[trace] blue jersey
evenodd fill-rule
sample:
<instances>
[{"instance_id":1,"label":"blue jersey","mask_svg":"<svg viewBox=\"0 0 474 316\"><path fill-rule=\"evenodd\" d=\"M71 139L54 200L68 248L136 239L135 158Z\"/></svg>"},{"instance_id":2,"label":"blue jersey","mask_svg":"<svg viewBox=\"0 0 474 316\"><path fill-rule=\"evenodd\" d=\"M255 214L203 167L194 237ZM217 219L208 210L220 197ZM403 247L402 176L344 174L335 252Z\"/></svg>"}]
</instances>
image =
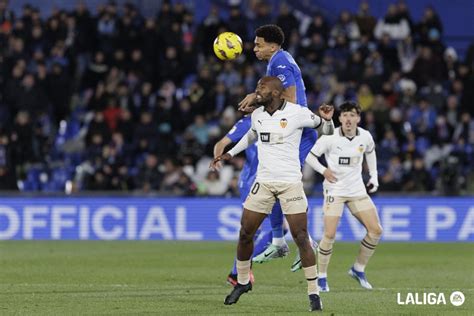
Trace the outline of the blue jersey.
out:
<instances>
[{"instance_id":1,"label":"blue jersey","mask_svg":"<svg viewBox=\"0 0 474 316\"><path fill-rule=\"evenodd\" d=\"M258 164L257 148L256 143L254 143L246 149L246 161L244 165L240 174L239 183L239 187L240 195L242 202L245 200L250 190L250 188L255 180ZM236 143L247 133L251 126L251 116L247 115L238 121L226 135L232 142Z\"/></svg>"},{"instance_id":2,"label":"blue jersey","mask_svg":"<svg viewBox=\"0 0 474 316\"><path fill-rule=\"evenodd\" d=\"M302 77L301 71L294 59L287 51L280 49L271 58L267 66L266 76L271 76L278 77L281 81L285 89L292 86L296 86L296 103L303 106L307 107L307 101L305 91L305 86ZM313 129L305 128L304 127L300 145L300 162L302 167L309 152L314 145L317 139L317 132Z\"/></svg>"},{"instance_id":3,"label":"blue jersey","mask_svg":"<svg viewBox=\"0 0 474 316\"><path fill-rule=\"evenodd\" d=\"M299 67L296 63L294 59L286 50L280 49L271 58L267 66L266 76L271 76L278 77L281 81L285 89L292 86L296 86L296 103L303 106L307 106L307 101L305 91L305 86L302 77L301 71Z\"/></svg>"}]
</instances>

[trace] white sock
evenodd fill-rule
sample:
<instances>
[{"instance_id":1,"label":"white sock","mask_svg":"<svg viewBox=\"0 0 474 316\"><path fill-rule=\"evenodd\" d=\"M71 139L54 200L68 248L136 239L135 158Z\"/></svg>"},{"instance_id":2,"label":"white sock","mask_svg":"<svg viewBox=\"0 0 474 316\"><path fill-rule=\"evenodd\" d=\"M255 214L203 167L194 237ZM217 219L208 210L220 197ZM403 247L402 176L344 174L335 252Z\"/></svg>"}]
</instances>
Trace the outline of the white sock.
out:
<instances>
[{"instance_id":1,"label":"white sock","mask_svg":"<svg viewBox=\"0 0 474 316\"><path fill-rule=\"evenodd\" d=\"M239 285L240 284L245 285L249 283L250 281L250 276L249 276L251 265L251 260L247 260L243 261L237 260L236 262L236 266L238 274L237 277Z\"/></svg>"},{"instance_id":2,"label":"white sock","mask_svg":"<svg viewBox=\"0 0 474 316\"><path fill-rule=\"evenodd\" d=\"M286 241L285 241L284 237L281 237L277 238L272 238L272 244L276 246L282 247L282 246L286 245Z\"/></svg>"},{"instance_id":3,"label":"white sock","mask_svg":"<svg viewBox=\"0 0 474 316\"><path fill-rule=\"evenodd\" d=\"M327 273L319 273L319 278L327 278Z\"/></svg>"},{"instance_id":4,"label":"white sock","mask_svg":"<svg viewBox=\"0 0 474 316\"><path fill-rule=\"evenodd\" d=\"M363 265L358 264L360 263L355 262L353 266L355 270L359 272L364 272L365 270L365 266Z\"/></svg>"}]
</instances>

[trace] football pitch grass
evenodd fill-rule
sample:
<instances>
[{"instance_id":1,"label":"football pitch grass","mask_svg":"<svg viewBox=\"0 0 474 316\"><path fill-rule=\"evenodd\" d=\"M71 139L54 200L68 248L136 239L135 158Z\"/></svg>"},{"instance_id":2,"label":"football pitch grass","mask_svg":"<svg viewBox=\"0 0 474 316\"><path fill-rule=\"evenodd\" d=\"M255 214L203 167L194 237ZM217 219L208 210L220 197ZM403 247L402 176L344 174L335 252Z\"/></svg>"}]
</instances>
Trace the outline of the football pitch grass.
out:
<instances>
[{"instance_id":1,"label":"football pitch grass","mask_svg":"<svg viewBox=\"0 0 474 316\"><path fill-rule=\"evenodd\" d=\"M243 295L237 305L225 306L222 301L232 288L225 283L235 249L235 242L180 242L146 241L141 242L117 241L1 241L0 246L0 315L82 315L86 314L119 315L217 315L238 314L261 315L304 315L309 313L305 279L301 271L290 273L290 266L294 258L295 246L291 244L292 251L289 257L253 267L256 280L253 291ZM367 270L368 278L374 287L372 291L362 289L346 274L358 250L358 243L336 243L329 272L329 284L332 292L322 294L325 315L474 315L474 243L381 243ZM408 293L444 293L447 305L397 305L397 292L404 300ZM461 307L451 305L449 297L454 290L461 290L467 299Z\"/></svg>"}]
</instances>

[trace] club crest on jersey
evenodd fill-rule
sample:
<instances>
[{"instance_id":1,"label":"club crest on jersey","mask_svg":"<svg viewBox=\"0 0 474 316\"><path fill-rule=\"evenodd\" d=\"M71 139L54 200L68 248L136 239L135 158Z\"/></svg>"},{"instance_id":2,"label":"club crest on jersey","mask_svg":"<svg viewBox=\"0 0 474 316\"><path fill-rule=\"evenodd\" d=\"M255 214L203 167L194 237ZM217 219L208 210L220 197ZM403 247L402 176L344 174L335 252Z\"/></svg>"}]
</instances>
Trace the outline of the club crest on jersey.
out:
<instances>
[{"instance_id":1,"label":"club crest on jersey","mask_svg":"<svg viewBox=\"0 0 474 316\"><path fill-rule=\"evenodd\" d=\"M280 124L281 128L285 128L286 127L288 122L286 118L282 118L280 121Z\"/></svg>"},{"instance_id":2,"label":"club crest on jersey","mask_svg":"<svg viewBox=\"0 0 474 316\"><path fill-rule=\"evenodd\" d=\"M358 150L361 154L364 150L364 145L362 144L360 144L358 148Z\"/></svg>"}]
</instances>

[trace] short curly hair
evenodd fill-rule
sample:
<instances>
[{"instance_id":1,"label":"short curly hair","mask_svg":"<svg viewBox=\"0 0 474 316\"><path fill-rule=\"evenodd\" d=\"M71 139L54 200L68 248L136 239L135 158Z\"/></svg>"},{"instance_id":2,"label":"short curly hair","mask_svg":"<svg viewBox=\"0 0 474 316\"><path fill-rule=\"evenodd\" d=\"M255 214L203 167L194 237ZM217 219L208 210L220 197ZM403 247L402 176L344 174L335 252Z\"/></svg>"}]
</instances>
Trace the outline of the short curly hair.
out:
<instances>
[{"instance_id":1,"label":"short curly hair","mask_svg":"<svg viewBox=\"0 0 474 316\"><path fill-rule=\"evenodd\" d=\"M359 104L353 101L344 101L339 107L339 111L340 113L347 112L351 112L354 108L355 110L358 115L359 114L362 112L361 108Z\"/></svg>"},{"instance_id":2,"label":"short curly hair","mask_svg":"<svg viewBox=\"0 0 474 316\"><path fill-rule=\"evenodd\" d=\"M285 38L283 30L278 26L273 24L269 24L267 25L263 25L256 29L255 34L258 37L262 37L265 41L266 42L279 44L277 45L281 46L284 42Z\"/></svg>"}]
</instances>

